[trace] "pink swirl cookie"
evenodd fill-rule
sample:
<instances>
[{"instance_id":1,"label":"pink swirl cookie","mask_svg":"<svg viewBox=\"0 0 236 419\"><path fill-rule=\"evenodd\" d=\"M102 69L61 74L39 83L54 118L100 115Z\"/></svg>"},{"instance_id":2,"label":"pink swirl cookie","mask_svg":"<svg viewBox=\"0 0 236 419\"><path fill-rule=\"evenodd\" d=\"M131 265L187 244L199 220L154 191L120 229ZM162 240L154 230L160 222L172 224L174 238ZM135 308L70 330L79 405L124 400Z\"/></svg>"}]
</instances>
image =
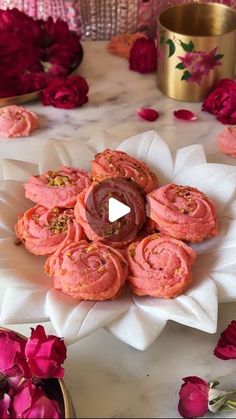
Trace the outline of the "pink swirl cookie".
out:
<instances>
[{"instance_id":1,"label":"pink swirl cookie","mask_svg":"<svg viewBox=\"0 0 236 419\"><path fill-rule=\"evenodd\" d=\"M75 207L75 217L78 222L83 228L89 240L100 240L115 247L123 247L136 238L138 232L141 228L146 218L145 209L145 200L143 194L141 194L139 186L128 180L123 178L112 178L107 179L100 183L94 182L90 187L79 194L77 200ZM126 215L114 222L109 222L109 201L110 197L116 199L126 205L130 208L130 212Z\"/></svg>"},{"instance_id":2,"label":"pink swirl cookie","mask_svg":"<svg viewBox=\"0 0 236 419\"><path fill-rule=\"evenodd\" d=\"M159 227L159 230L164 233L181 240L186 240L192 242L199 242L206 238L218 235L218 221L215 204L203 193L197 189L192 187L173 184L169 184L155 190L148 194L148 205L147 212L150 213L150 218L156 222Z\"/></svg>"},{"instance_id":3,"label":"pink swirl cookie","mask_svg":"<svg viewBox=\"0 0 236 419\"><path fill-rule=\"evenodd\" d=\"M106 150L101 153L97 154L91 164L92 165L91 174L92 178L99 181L107 177L124 177L132 180L139 185L147 193L151 191L158 186L158 182L157 178L154 173L151 172L145 163L132 157L127 154L123 152L106 149Z\"/></svg>"},{"instance_id":4,"label":"pink swirl cookie","mask_svg":"<svg viewBox=\"0 0 236 419\"><path fill-rule=\"evenodd\" d=\"M51 210L41 206L37 205L32 208L28 209L24 214L20 215L15 227L16 236L23 242L28 251L36 255L49 255L56 251L58 247L62 242L73 241L80 241L84 236L82 227L76 222L73 209L63 209L55 208Z\"/></svg>"},{"instance_id":5,"label":"pink swirl cookie","mask_svg":"<svg viewBox=\"0 0 236 419\"><path fill-rule=\"evenodd\" d=\"M30 111L25 108L15 105L9 105L11 106L2 107L0 110L0 137L11 138L21 137L25 137L29 136L30 132L38 127L38 118L35 113Z\"/></svg>"},{"instance_id":6,"label":"pink swirl cookie","mask_svg":"<svg viewBox=\"0 0 236 419\"><path fill-rule=\"evenodd\" d=\"M147 295L153 297L158 297L167 299L176 297L185 291L191 282L192 276L190 269L195 259L195 254L193 250L184 243L180 241L161 234L155 234L146 237L139 242L133 243L129 246L128 251L129 274L128 279L131 290L136 294L140 296Z\"/></svg>"},{"instance_id":7,"label":"pink swirl cookie","mask_svg":"<svg viewBox=\"0 0 236 419\"><path fill-rule=\"evenodd\" d=\"M236 126L227 126L219 135L217 139L218 141L219 150L223 153L228 154L234 157L236 157Z\"/></svg>"},{"instance_id":8,"label":"pink swirl cookie","mask_svg":"<svg viewBox=\"0 0 236 419\"><path fill-rule=\"evenodd\" d=\"M127 277L127 262L119 252L110 247L99 242L93 243L89 243L84 240L70 244L60 248L51 256L47 260L45 264L45 272L53 278L55 288L72 297L78 300L89 300L100 301L114 298L124 284Z\"/></svg>"},{"instance_id":9,"label":"pink swirl cookie","mask_svg":"<svg viewBox=\"0 0 236 419\"><path fill-rule=\"evenodd\" d=\"M57 207L72 208L76 202L77 195L91 184L91 181L88 175L85 171L72 167L62 166L58 171L49 171L39 176L31 176L28 182L24 184L26 197L36 203L44 206L50 209Z\"/></svg>"}]
</instances>

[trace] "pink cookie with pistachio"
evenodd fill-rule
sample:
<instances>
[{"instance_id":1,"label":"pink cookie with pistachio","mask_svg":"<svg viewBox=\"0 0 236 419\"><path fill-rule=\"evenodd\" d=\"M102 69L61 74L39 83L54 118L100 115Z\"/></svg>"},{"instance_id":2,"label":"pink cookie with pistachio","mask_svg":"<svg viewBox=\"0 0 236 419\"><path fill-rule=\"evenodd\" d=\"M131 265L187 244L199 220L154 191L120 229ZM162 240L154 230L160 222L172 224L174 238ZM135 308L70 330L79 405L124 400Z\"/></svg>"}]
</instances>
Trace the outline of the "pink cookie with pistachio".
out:
<instances>
[{"instance_id":1,"label":"pink cookie with pistachio","mask_svg":"<svg viewBox=\"0 0 236 419\"><path fill-rule=\"evenodd\" d=\"M147 211L150 218L156 222L160 231L175 238L192 242L200 242L204 239L218 235L218 218L215 204L204 193L193 187L173 184L168 184L149 193L147 197L148 202L147 207Z\"/></svg>"},{"instance_id":2,"label":"pink cookie with pistachio","mask_svg":"<svg viewBox=\"0 0 236 419\"><path fill-rule=\"evenodd\" d=\"M147 193L155 189L158 185L158 180L155 174L151 172L145 163L132 157L124 152L107 149L101 153L97 154L91 164L92 166L91 173L92 179L100 181L108 177L124 177L133 181L137 184Z\"/></svg>"},{"instance_id":3,"label":"pink cookie with pistachio","mask_svg":"<svg viewBox=\"0 0 236 419\"><path fill-rule=\"evenodd\" d=\"M24 184L25 190L25 197L38 204L46 207L52 209L56 207L71 208L75 206L77 195L91 185L91 181L87 172L73 167L62 166L59 170L55 171L50 170L43 174L38 176L31 176L28 182Z\"/></svg>"},{"instance_id":4,"label":"pink cookie with pistachio","mask_svg":"<svg viewBox=\"0 0 236 419\"><path fill-rule=\"evenodd\" d=\"M219 135L217 139L218 141L219 150L223 153L228 154L234 157L236 157L236 126L227 126Z\"/></svg>"},{"instance_id":5,"label":"pink cookie with pistachio","mask_svg":"<svg viewBox=\"0 0 236 419\"><path fill-rule=\"evenodd\" d=\"M100 242L89 243L84 240L78 242L72 243L66 246L62 246L51 256L47 260L45 264L45 271L53 280L55 289L61 290L65 294L70 296L77 300L86 300L101 301L116 298L119 292L124 285L128 273L127 262L120 252Z\"/></svg>"},{"instance_id":6,"label":"pink cookie with pistachio","mask_svg":"<svg viewBox=\"0 0 236 419\"><path fill-rule=\"evenodd\" d=\"M49 255L55 252L59 245L73 241L78 241L85 237L82 227L76 222L73 209L69 209L55 208L51 210L45 207L37 205L20 215L16 224L15 225L15 229L16 237L23 242L28 251L36 255Z\"/></svg>"},{"instance_id":7,"label":"pink cookie with pistachio","mask_svg":"<svg viewBox=\"0 0 236 419\"><path fill-rule=\"evenodd\" d=\"M0 137L10 138L23 137L29 136L30 132L38 127L38 118L35 113L30 111L25 108L15 105L9 105L11 106L2 107L0 110Z\"/></svg>"},{"instance_id":8,"label":"pink cookie with pistachio","mask_svg":"<svg viewBox=\"0 0 236 419\"><path fill-rule=\"evenodd\" d=\"M146 237L140 241L130 244L128 250L128 259L129 269L128 282L131 289L136 295L143 296L147 296L163 298L167 299L176 297L184 292L188 287L192 280L191 267L195 259L195 252L187 245L183 242L162 234L155 234Z\"/></svg>"}]
</instances>

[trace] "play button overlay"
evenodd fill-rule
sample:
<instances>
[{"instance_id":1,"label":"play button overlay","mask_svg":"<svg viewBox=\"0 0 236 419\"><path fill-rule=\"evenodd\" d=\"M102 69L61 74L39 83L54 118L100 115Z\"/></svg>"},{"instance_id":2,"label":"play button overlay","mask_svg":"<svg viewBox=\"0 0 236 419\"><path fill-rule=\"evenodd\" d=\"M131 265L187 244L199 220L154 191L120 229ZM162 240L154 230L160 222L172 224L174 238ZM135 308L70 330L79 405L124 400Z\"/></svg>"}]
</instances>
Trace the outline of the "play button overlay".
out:
<instances>
[{"instance_id":1,"label":"play button overlay","mask_svg":"<svg viewBox=\"0 0 236 419\"><path fill-rule=\"evenodd\" d=\"M142 190L139 185L132 181L124 178L109 178L97 183L95 182L86 199L85 205L86 219L94 233L105 243L119 247L119 244L127 243L135 239L139 231L142 227L146 219L146 213L145 209L146 201L145 194Z\"/></svg>"},{"instance_id":2,"label":"play button overlay","mask_svg":"<svg viewBox=\"0 0 236 419\"><path fill-rule=\"evenodd\" d=\"M131 210L132 209L118 200L114 198L109 198L108 205L108 214L109 222L113 222L117 220L130 213Z\"/></svg>"}]
</instances>

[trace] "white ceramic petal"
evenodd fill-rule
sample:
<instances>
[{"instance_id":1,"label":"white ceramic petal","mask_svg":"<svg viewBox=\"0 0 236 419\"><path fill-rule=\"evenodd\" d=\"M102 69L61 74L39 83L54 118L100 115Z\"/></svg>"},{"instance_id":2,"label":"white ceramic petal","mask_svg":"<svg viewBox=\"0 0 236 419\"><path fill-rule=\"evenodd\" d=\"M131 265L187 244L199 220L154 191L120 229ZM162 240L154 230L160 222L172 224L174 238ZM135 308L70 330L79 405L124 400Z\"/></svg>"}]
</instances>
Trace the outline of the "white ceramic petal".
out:
<instances>
[{"instance_id":1,"label":"white ceramic petal","mask_svg":"<svg viewBox=\"0 0 236 419\"><path fill-rule=\"evenodd\" d=\"M40 288L49 289L52 283L49 277L44 274L44 263L46 258L36 256L27 252L23 245L16 246L14 237L0 239L0 264L1 268L0 287L13 287L20 288L24 287L31 288Z\"/></svg>"},{"instance_id":2,"label":"white ceramic petal","mask_svg":"<svg viewBox=\"0 0 236 419\"><path fill-rule=\"evenodd\" d=\"M192 145L190 146L181 148L177 150L176 155L173 176L177 175L178 172L189 167L191 168L192 167L196 165L202 164L206 164L206 158L203 147L202 145Z\"/></svg>"},{"instance_id":3,"label":"white ceramic petal","mask_svg":"<svg viewBox=\"0 0 236 419\"><path fill-rule=\"evenodd\" d=\"M208 163L190 167L188 167L179 172L173 177L173 181L178 184L193 186L197 188L202 191L216 203L217 207L219 213L222 213L229 203L232 202L235 197L236 173L236 166L232 166L219 164Z\"/></svg>"},{"instance_id":4,"label":"white ceramic petal","mask_svg":"<svg viewBox=\"0 0 236 419\"><path fill-rule=\"evenodd\" d=\"M94 154L95 154L108 148L112 149L116 149L120 142L119 140L105 131L100 131L95 134L92 135L87 143L88 146L93 150Z\"/></svg>"},{"instance_id":5,"label":"white ceramic petal","mask_svg":"<svg viewBox=\"0 0 236 419\"><path fill-rule=\"evenodd\" d=\"M165 326L166 321L162 319L154 319L134 305L132 305L129 310L129 311L115 321L110 325L105 328L120 340L130 345L139 350L144 350L148 348L156 339L160 334Z\"/></svg>"},{"instance_id":6,"label":"white ceramic petal","mask_svg":"<svg viewBox=\"0 0 236 419\"><path fill-rule=\"evenodd\" d=\"M51 289L47 296L46 310L58 335L63 336L68 344L70 344L88 335L110 323L126 311L129 307L131 302L129 297L123 297L116 301L95 302L83 301L79 303L71 298L58 291Z\"/></svg>"},{"instance_id":7,"label":"white ceramic petal","mask_svg":"<svg viewBox=\"0 0 236 419\"><path fill-rule=\"evenodd\" d=\"M161 184L168 183L171 179L172 174L173 170L173 160L169 149L165 142L161 138L155 131L148 131L148 132L135 136L123 141L119 146L118 149L127 153L138 159L144 161L158 176Z\"/></svg>"},{"instance_id":8,"label":"white ceramic petal","mask_svg":"<svg viewBox=\"0 0 236 419\"><path fill-rule=\"evenodd\" d=\"M156 299L148 297L141 298L136 296L135 301L136 305L155 319L172 320L182 324L212 333L216 332L217 322L217 312L218 302L216 285L214 283L210 278L206 277L202 279L194 278L194 282L193 285L185 295L182 295L172 300Z\"/></svg>"},{"instance_id":9,"label":"white ceramic petal","mask_svg":"<svg viewBox=\"0 0 236 419\"><path fill-rule=\"evenodd\" d=\"M28 179L32 174L34 175L38 175L38 165L31 163L23 161L7 159L6 158L3 162L3 178L7 180L9 179L14 180L14 179L20 181L24 182L28 180Z\"/></svg>"},{"instance_id":10,"label":"white ceramic petal","mask_svg":"<svg viewBox=\"0 0 236 419\"><path fill-rule=\"evenodd\" d=\"M45 290L41 289L22 289L8 288L5 293L1 307L0 314L0 321L2 324L25 323L36 323L48 320L45 310Z\"/></svg>"},{"instance_id":11,"label":"white ceramic petal","mask_svg":"<svg viewBox=\"0 0 236 419\"><path fill-rule=\"evenodd\" d=\"M39 172L42 173L48 170L53 169L57 169L63 165L68 166L72 166L78 167L84 170L88 171L90 167L90 162L94 156L94 151L87 144L83 144L79 142L75 142L54 140L49 140L45 145L43 149L40 157L39 166Z\"/></svg>"}]
</instances>

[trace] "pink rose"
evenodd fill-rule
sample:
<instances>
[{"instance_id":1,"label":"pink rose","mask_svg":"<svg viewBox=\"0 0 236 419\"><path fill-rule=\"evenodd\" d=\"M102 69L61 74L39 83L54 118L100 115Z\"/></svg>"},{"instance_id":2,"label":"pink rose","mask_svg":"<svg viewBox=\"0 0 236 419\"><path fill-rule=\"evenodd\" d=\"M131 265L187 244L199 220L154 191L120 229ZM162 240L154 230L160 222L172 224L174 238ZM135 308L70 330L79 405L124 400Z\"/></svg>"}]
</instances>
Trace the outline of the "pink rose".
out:
<instances>
[{"instance_id":1,"label":"pink rose","mask_svg":"<svg viewBox=\"0 0 236 419\"><path fill-rule=\"evenodd\" d=\"M10 138L23 137L29 136L30 132L35 129L38 125L38 119L35 113L30 111L25 108L15 105L10 105L0 109L0 137Z\"/></svg>"},{"instance_id":2,"label":"pink rose","mask_svg":"<svg viewBox=\"0 0 236 419\"><path fill-rule=\"evenodd\" d=\"M41 101L44 106L53 106L58 108L69 109L76 107L80 107L88 101L88 95L89 88L86 80L79 76L72 76L65 80L59 79L54 79L49 83L48 87L44 89L41 95Z\"/></svg>"},{"instance_id":3,"label":"pink rose","mask_svg":"<svg viewBox=\"0 0 236 419\"><path fill-rule=\"evenodd\" d=\"M209 387L208 383L200 378L192 376L193 377L187 377L183 379L184 383L181 388L179 394L180 398L178 408L180 415L186 418L190 418L201 417L205 415L208 411L208 399Z\"/></svg>"},{"instance_id":4,"label":"pink rose","mask_svg":"<svg viewBox=\"0 0 236 419\"><path fill-rule=\"evenodd\" d=\"M215 88L209 95L205 100L202 105L202 110L209 112L216 116L219 121L225 124L234 125L236 124L236 82L232 80L228 79L222 79L216 86Z\"/></svg>"},{"instance_id":5,"label":"pink rose","mask_svg":"<svg viewBox=\"0 0 236 419\"><path fill-rule=\"evenodd\" d=\"M42 388L36 386L30 381L26 381L19 389L12 400L11 409L11 417L16 418L39 418L43 419L45 418L56 419L61 417L59 406L57 402L48 398Z\"/></svg>"},{"instance_id":6,"label":"pink rose","mask_svg":"<svg viewBox=\"0 0 236 419\"><path fill-rule=\"evenodd\" d=\"M5 419L10 419L9 407L10 405L10 397L9 395L5 393L2 399L0 399L0 418Z\"/></svg>"},{"instance_id":7,"label":"pink rose","mask_svg":"<svg viewBox=\"0 0 236 419\"><path fill-rule=\"evenodd\" d=\"M59 338L55 336L50 335L46 336L43 326L38 325L36 329L32 329L31 337L28 340L25 347L25 354L27 358L29 366L33 376L41 378L62 378L64 375L64 370L60 365L66 360L66 347L63 341Z\"/></svg>"},{"instance_id":8,"label":"pink rose","mask_svg":"<svg viewBox=\"0 0 236 419\"><path fill-rule=\"evenodd\" d=\"M25 356L24 349L25 351L25 341L17 335L12 331L7 331L1 330L0 333L0 372L4 374L12 385L17 385L22 377L29 377L31 376ZM2 354L7 354L7 356L3 356Z\"/></svg>"},{"instance_id":9,"label":"pink rose","mask_svg":"<svg viewBox=\"0 0 236 419\"><path fill-rule=\"evenodd\" d=\"M130 52L129 61L129 66L130 70L136 71L140 73L147 73L152 72L156 69L157 65L157 50L154 39L146 39L144 36L143 38L137 39L133 45Z\"/></svg>"},{"instance_id":10,"label":"pink rose","mask_svg":"<svg viewBox=\"0 0 236 419\"><path fill-rule=\"evenodd\" d=\"M219 358L224 360L235 359L236 359L236 322L235 320L230 323L230 324L223 332L214 351L214 355Z\"/></svg>"}]
</instances>

